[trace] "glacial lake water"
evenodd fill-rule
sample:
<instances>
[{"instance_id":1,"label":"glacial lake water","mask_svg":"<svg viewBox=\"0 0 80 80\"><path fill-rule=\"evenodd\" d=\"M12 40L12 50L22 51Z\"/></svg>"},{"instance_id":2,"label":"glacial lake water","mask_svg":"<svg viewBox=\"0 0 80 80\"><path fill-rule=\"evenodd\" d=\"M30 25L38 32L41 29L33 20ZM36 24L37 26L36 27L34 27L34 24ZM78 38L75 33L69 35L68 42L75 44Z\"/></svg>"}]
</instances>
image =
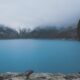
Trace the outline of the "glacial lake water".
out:
<instances>
[{"instance_id":1,"label":"glacial lake water","mask_svg":"<svg viewBox=\"0 0 80 80\"><path fill-rule=\"evenodd\" d=\"M27 39L22 40L24 39L20 40L0 40L0 72L25 72L27 70L31 69L35 71L36 72L54 72L52 73L58 72L65 73L80 72L80 42L76 41L62 40L43 40Z\"/></svg>"}]
</instances>

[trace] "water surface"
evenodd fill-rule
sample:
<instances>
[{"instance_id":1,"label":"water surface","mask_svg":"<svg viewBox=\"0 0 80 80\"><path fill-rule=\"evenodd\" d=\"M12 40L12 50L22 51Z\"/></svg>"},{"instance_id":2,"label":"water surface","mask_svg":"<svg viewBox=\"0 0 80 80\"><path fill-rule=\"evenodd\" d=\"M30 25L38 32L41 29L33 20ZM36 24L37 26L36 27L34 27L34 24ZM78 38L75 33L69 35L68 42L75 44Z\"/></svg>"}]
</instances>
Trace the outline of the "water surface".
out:
<instances>
[{"instance_id":1,"label":"water surface","mask_svg":"<svg viewBox=\"0 0 80 80\"><path fill-rule=\"evenodd\" d=\"M79 72L80 70L80 42L76 41L59 40L32 40L26 39L28 40L0 40L0 72L23 72L29 69L33 69L36 72L59 72L66 73Z\"/></svg>"}]
</instances>

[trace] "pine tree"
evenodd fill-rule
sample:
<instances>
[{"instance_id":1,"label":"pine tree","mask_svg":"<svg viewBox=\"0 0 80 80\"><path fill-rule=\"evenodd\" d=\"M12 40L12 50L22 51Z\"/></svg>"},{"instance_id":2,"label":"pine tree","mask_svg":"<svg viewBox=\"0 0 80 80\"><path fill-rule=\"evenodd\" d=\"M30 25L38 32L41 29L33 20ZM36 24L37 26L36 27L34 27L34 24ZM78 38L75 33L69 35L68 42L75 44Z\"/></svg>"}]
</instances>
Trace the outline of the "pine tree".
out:
<instances>
[{"instance_id":1,"label":"pine tree","mask_svg":"<svg viewBox=\"0 0 80 80\"><path fill-rule=\"evenodd\" d=\"M80 41L80 19L77 26L77 32L78 38Z\"/></svg>"}]
</instances>

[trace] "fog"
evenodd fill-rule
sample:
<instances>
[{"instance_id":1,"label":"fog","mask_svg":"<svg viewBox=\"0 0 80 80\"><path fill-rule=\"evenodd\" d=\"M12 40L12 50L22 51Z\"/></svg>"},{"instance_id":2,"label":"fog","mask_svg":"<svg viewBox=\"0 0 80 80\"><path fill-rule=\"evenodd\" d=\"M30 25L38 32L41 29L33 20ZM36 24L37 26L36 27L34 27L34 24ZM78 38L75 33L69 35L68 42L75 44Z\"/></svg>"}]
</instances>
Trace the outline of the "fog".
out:
<instances>
[{"instance_id":1,"label":"fog","mask_svg":"<svg viewBox=\"0 0 80 80\"><path fill-rule=\"evenodd\" d=\"M66 27L64 26L69 26L77 24L78 21L80 17L80 0L0 0L0 24L4 24L13 28L17 29L26 27L27 28L32 28L32 29L36 27L36 26L45 25L51 25L62 26Z\"/></svg>"}]
</instances>

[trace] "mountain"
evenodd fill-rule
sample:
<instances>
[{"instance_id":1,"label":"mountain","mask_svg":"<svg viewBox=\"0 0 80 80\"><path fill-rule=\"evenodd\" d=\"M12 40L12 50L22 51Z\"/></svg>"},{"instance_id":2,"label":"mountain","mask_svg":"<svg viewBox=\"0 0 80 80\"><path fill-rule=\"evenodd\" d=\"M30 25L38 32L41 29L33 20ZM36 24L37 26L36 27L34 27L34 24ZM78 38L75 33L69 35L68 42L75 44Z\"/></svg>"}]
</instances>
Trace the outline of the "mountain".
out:
<instances>
[{"instance_id":1,"label":"mountain","mask_svg":"<svg viewBox=\"0 0 80 80\"><path fill-rule=\"evenodd\" d=\"M0 37L1 39L5 38L3 39L10 38L16 38L18 36L18 32L15 30L8 27L4 25L1 25L0 23Z\"/></svg>"}]
</instances>

